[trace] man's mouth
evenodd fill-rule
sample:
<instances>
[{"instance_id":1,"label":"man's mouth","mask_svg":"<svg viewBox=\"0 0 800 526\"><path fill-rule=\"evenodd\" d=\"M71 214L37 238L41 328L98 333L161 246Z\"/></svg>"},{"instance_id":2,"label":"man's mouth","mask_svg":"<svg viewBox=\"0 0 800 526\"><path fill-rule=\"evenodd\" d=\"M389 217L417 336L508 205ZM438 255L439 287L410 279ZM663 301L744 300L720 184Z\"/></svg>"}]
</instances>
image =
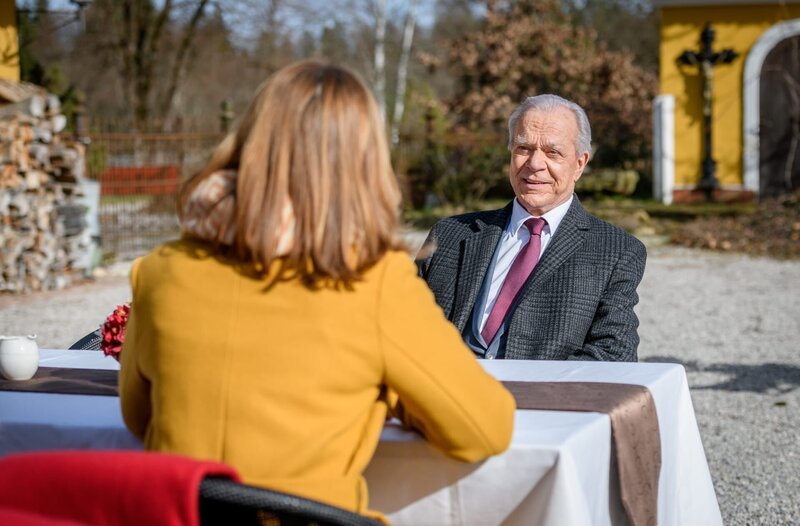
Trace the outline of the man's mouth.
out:
<instances>
[{"instance_id":1,"label":"man's mouth","mask_svg":"<svg viewBox=\"0 0 800 526\"><path fill-rule=\"evenodd\" d=\"M550 184L548 182L544 181L532 180L523 178L522 181L524 184L532 186L546 185Z\"/></svg>"}]
</instances>

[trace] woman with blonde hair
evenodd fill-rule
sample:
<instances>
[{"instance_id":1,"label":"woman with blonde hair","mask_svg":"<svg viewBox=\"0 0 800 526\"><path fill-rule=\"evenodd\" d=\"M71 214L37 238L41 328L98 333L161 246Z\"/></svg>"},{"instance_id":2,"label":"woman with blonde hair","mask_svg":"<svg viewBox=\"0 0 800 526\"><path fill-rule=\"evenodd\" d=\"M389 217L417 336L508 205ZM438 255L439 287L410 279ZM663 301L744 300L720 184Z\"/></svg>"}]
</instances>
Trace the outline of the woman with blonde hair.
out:
<instances>
[{"instance_id":1,"label":"woman with blonde hair","mask_svg":"<svg viewBox=\"0 0 800 526\"><path fill-rule=\"evenodd\" d=\"M123 415L128 429L144 440L146 449L222 461L238 469L245 482L302 496L363 513L367 512L367 492L362 474L374 452L389 408L446 454L463 461L477 461L504 450L511 439L514 399L500 384L484 372L436 304L399 238L401 192L391 168L382 122L374 100L357 76L345 68L307 60L280 70L259 89L237 132L223 141L207 167L184 186L180 195L181 240L160 246L134 264L131 273L133 301L121 358L120 390Z\"/></svg>"}]
</instances>

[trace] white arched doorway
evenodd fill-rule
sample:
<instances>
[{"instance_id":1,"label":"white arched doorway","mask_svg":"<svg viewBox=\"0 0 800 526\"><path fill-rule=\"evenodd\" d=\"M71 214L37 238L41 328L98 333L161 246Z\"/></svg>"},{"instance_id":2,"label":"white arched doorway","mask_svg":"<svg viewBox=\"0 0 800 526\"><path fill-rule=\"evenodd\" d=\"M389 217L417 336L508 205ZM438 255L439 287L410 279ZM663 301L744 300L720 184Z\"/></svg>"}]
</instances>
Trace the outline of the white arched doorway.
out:
<instances>
[{"instance_id":1,"label":"white arched doorway","mask_svg":"<svg viewBox=\"0 0 800 526\"><path fill-rule=\"evenodd\" d=\"M759 134L760 126L760 86L762 66L767 56L774 47L782 41L788 38L800 35L800 19L794 19L776 24L767 30L752 47L745 62L743 84L743 155L744 187L758 195L760 191L760 138Z\"/></svg>"}]
</instances>

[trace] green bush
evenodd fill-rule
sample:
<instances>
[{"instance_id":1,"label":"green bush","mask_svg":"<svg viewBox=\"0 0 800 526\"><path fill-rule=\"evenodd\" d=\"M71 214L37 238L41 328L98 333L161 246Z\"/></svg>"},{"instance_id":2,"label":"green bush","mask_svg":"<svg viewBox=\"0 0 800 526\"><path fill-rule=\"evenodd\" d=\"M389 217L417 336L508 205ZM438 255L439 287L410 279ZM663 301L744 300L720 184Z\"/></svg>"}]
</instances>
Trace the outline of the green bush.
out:
<instances>
[{"instance_id":1,"label":"green bush","mask_svg":"<svg viewBox=\"0 0 800 526\"><path fill-rule=\"evenodd\" d=\"M461 137L464 141L449 140L445 143L439 143L422 150L406 170L412 206L417 208L435 203L469 207L484 199L491 191L507 187L507 165L509 161L509 153L502 138L477 141Z\"/></svg>"}]
</instances>

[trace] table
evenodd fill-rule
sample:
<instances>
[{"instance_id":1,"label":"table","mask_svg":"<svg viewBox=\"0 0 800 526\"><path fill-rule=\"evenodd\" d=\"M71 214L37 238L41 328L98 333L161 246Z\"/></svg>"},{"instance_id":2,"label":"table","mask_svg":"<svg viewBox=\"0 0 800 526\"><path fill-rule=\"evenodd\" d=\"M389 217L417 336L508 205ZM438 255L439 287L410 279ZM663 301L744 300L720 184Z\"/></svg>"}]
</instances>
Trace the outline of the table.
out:
<instances>
[{"instance_id":1,"label":"table","mask_svg":"<svg viewBox=\"0 0 800 526\"><path fill-rule=\"evenodd\" d=\"M610 419L606 414L552 411L517 411L511 447L503 454L477 464L464 464L447 458L415 435L394 425L386 425L374 458L365 473L370 493L370 507L386 513L394 525L545 525L606 525L627 523L619 498L611 450ZM722 521L696 422L683 366L674 364L520 361L480 361L485 370L502 381L598 381L644 385L651 391L658 413L662 453L658 513L660 526L721 525ZM143 446L124 428L116 396L66 395L0 391L0 455L14 452L47 449L138 449ZM117 369L117 362L95 351L41 350L41 366Z\"/></svg>"}]
</instances>

